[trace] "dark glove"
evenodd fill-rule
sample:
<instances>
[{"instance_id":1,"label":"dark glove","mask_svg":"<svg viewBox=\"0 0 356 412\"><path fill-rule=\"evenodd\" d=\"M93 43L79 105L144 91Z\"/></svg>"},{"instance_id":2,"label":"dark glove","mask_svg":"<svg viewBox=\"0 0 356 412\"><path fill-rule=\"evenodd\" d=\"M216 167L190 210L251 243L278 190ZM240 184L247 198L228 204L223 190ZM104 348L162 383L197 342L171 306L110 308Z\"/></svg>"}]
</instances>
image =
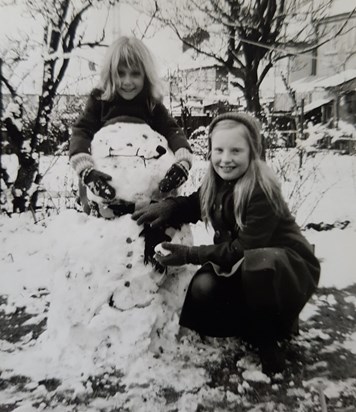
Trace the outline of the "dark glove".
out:
<instances>
[{"instance_id":1,"label":"dark glove","mask_svg":"<svg viewBox=\"0 0 356 412\"><path fill-rule=\"evenodd\" d=\"M188 179L189 172L185 166L180 162L173 164L159 184L159 190L162 192L168 192L179 187Z\"/></svg>"},{"instance_id":2,"label":"dark glove","mask_svg":"<svg viewBox=\"0 0 356 412\"><path fill-rule=\"evenodd\" d=\"M114 215L117 217L120 217L127 214L131 214L133 213L135 208L135 204L131 202L122 201L118 204L113 204L108 206L108 208L112 210Z\"/></svg>"},{"instance_id":3,"label":"dark glove","mask_svg":"<svg viewBox=\"0 0 356 412\"><path fill-rule=\"evenodd\" d=\"M143 229L138 236L144 237L144 264L151 263L155 270L163 274L166 268L159 263L155 258L155 253L154 249L158 244L163 242L170 241L172 238L165 233L165 229L159 228L153 228L145 224Z\"/></svg>"},{"instance_id":4,"label":"dark glove","mask_svg":"<svg viewBox=\"0 0 356 412\"><path fill-rule=\"evenodd\" d=\"M106 182L113 180L111 176L107 174L92 168L87 168L81 173L81 177L83 182L94 195L101 197L106 200L113 200L116 195L115 189Z\"/></svg>"},{"instance_id":5,"label":"dark glove","mask_svg":"<svg viewBox=\"0 0 356 412\"><path fill-rule=\"evenodd\" d=\"M162 247L167 250L171 251L171 254L164 256L156 253L155 258L161 265L166 266L181 266L190 263L195 264L199 264L199 260L198 251L199 247L190 247L183 245L175 244L166 242L162 242Z\"/></svg>"},{"instance_id":6,"label":"dark glove","mask_svg":"<svg viewBox=\"0 0 356 412\"><path fill-rule=\"evenodd\" d=\"M146 206L141 209L136 211L132 214L132 218L140 225L144 223L149 224L151 228L153 228L161 226L169 221L174 211L175 201L167 199L156 203L151 203L150 205Z\"/></svg>"}]
</instances>

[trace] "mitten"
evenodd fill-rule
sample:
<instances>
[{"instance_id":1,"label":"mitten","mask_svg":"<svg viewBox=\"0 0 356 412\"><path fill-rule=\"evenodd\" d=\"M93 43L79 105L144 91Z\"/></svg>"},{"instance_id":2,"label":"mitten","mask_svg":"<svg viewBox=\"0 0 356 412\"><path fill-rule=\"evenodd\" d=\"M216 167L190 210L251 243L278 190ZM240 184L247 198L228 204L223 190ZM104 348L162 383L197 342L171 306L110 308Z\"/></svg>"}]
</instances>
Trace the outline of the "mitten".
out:
<instances>
[{"instance_id":1,"label":"mitten","mask_svg":"<svg viewBox=\"0 0 356 412\"><path fill-rule=\"evenodd\" d=\"M174 212L175 206L175 201L171 199L167 199L162 201L151 204L140 209L136 211L132 214L132 219L137 220L138 225L145 224L150 224L150 227L153 228L161 226L169 222Z\"/></svg>"},{"instance_id":2,"label":"mitten","mask_svg":"<svg viewBox=\"0 0 356 412\"><path fill-rule=\"evenodd\" d=\"M113 212L113 213L116 217L120 217L127 214L131 214L133 213L135 208L135 204L131 202L122 201L118 204L113 204L108 206Z\"/></svg>"},{"instance_id":3,"label":"mitten","mask_svg":"<svg viewBox=\"0 0 356 412\"><path fill-rule=\"evenodd\" d=\"M94 195L101 197L106 200L113 200L116 195L115 189L110 185L106 183L112 179L111 175L106 174L91 167L86 169L81 173L81 177L83 182Z\"/></svg>"},{"instance_id":4,"label":"mitten","mask_svg":"<svg viewBox=\"0 0 356 412\"><path fill-rule=\"evenodd\" d=\"M188 178L189 172L187 168L185 167L184 162L178 162L173 164L159 184L159 190L165 193L177 188L183 184Z\"/></svg>"},{"instance_id":5,"label":"mitten","mask_svg":"<svg viewBox=\"0 0 356 412\"><path fill-rule=\"evenodd\" d=\"M190 263L195 264L199 264L199 260L198 251L199 247L190 247L183 245L176 244L165 242L163 242L162 245L163 248L171 252L170 254L166 255L156 254L155 258L161 265L166 266L181 266Z\"/></svg>"},{"instance_id":6,"label":"mitten","mask_svg":"<svg viewBox=\"0 0 356 412\"><path fill-rule=\"evenodd\" d=\"M161 273L165 272L165 267L160 264L155 258L155 248L157 244L167 241L171 240L170 236L168 236L162 228L153 228L145 224L143 229L138 236L144 237L145 244L144 251L144 264L151 263L155 270Z\"/></svg>"}]
</instances>

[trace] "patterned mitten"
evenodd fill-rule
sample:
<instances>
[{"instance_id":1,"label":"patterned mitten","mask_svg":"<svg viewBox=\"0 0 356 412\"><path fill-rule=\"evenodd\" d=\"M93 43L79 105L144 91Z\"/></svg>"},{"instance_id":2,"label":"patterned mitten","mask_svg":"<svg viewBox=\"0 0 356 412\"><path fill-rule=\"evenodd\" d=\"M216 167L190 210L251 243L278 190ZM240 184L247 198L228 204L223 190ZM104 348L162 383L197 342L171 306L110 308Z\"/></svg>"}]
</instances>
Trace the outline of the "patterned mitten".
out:
<instances>
[{"instance_id":1,"label":"patterned mitten","mask_svg":"<svg viewBox=\"0 0 356 412\"><path fill-rule=\"evenodd\" d=\"M112 179L111 175L106 174L91 167L86 169L81 173L81 177L83 182L93 194L102 198L109 201L114 199L116 195L115 189L110 185L106 183Z\"/></svg>"},{"instance_id":2,"label":"patterned mitten","mask_svg":"<svg viewBox=\"0 0 356 412\"><path fill-rule=\"evenodd\" d=\"M164 193L172 190L177 188L183 184L188 178L189 173L188 169L184 166L183 162L178 162L173 164L159 184L159 190Z\"/></svg>"}]
</instances>

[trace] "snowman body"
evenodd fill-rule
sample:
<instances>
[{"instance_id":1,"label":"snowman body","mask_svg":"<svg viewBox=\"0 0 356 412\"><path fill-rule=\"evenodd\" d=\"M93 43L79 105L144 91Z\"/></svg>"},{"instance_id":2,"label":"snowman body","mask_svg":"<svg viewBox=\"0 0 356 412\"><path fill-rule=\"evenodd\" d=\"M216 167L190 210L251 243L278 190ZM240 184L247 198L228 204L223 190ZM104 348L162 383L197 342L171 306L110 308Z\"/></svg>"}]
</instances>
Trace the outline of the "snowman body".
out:
<instances>
[{"instance_id":1,"label":"snowman body","mask_svg":"<svg viewBox=\"0 0 356 412\"><path fill-rule=\"evenodd\" d=\"M55 342L58 359L79 371L84 369L89 373L119 365L129 367L131 360L139 358L143 354L163 346L165 341L174 339L179 327L178 322L180 311L192 272L190 267L169 267L164 271L157 271L150 262L145 262L145 238L142 227L127 214L111 219L104 219L85 214L68 211L56 218L48 230L53 233L53 242L60 242L71 272L59 268L54 277L50 292L51 299L46 332L41 336L45 354L46 343ZM166 140L147 125L120 122L104 127L94 137L91 149L96 168L113 177L110 182L117 192L113 203L128 202L137 204L148 204L153 200L158 200L166 196L159 192L158 184L174 161L174 156L168 147ZM169 227L164 233L165 240L192 246L192 234L189 225L184 225L178 230ZM70 227L65 239L57 239L58 230L65 225ZM87 190L89 200L99 204L104 208L108 206ZM77 351L78 364L72 365L73 355ZM51 256L53 262L63 260L63 256Z\"/></svg>"}]
</instances>

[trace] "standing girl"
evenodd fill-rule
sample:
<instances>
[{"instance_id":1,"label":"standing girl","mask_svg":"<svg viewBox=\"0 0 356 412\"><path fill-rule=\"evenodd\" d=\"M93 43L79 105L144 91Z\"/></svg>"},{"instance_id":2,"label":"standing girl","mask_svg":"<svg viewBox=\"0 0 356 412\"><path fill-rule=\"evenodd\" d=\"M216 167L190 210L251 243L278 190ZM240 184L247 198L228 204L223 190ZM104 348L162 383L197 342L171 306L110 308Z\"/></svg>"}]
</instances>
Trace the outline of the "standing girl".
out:
<instances>
[{"instance_id":1,"label":"standing girl","mask_svg":"<svg viewBox=\"0 0 356 412\"><path fill-rule=\"evenodd\" d=\"M196 222L200 219L211 224L214 230L214 244L190 247L168 243L161 244L168 253L156 257L162 265L196 264L201 266L192 279L187 291L179 323L204 335L215 336L241 336L258 346L263 370L266 374L278 372L284 369L284 357L277 341L297 331L298 315L317 287L320 271L320 266L311 246L301 233L282 196L280 187L271 169L260 159L261 143L259 124L252 116L241 112L230 112L218 116L212 121L209 131L210 164L200 189L188 197L169 198L135 212L133 216L139 223L150 222L153 227L157 225Z\"/></svg>"},{"instance_id":2,"label":"standing girl","mask_svg":"<svg viewBox=\"0 0 356 412\"><path fill-rule=\"evenodd\" d=\"M138 118L167 139L168 146L175 154L176 162L168 171L164 179L160 182L159 187L162 192L167 192L178 187L186 181L192 162L191 148L182 130L168 112L162 102L162 92L159 78L155 69L153 57L142 41L134 37L128 37L122 36L111 45L104 61L99 84L91 93L87 102L84 112L75 123L72 129L72 136L70 142L70 162L84 184L96 195L110 202L115 196L115 191L109 183L112 177L96 169L90 150L91 142L95 133L104 126L128 118Z\"/></svg>"}]
</instances>

